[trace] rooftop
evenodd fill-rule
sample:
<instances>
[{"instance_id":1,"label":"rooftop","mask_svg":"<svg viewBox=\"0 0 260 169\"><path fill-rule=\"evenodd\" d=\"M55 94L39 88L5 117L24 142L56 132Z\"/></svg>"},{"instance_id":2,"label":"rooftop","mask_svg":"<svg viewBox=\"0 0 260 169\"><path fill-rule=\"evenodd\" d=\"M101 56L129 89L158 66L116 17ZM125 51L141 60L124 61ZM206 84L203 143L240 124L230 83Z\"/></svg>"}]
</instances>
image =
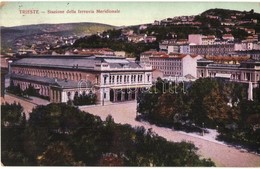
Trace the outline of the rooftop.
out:
<instances>
[{"instance_id":1,"label":"rooftop","mask_svg":"<svg viewBox=\"0 0 260 169\"><path fill-rule=\"evenodd\" d=\"M80 57L73 55L75 56L64 56L66 57L60 56L59 57L53 56L44 56L32 57L20 59L12 63L12 66L18 65L21 66L29 66L59 68L75 69L84 70L95 70L96 65L99 65L103 63L107 63L110 67L111 68L122 68L126 67L133 68L142 68L142 66L135 62L127 60L125 58L113 56L80 56Z\"/></svg>"},{"instance_id":2,"label":"rooftop","mask_svg":"<svg viewBox=\"0 0 260 169\"><path fill-rule=\"evenodd\" d=\"M215 63L207 65L210 67L224 67L235 68L239 68L240 65L238 64L218 64Z\"/></svg>"},{"instance_id":3,"label":"rooftop","mask_svg":"<svg viewBox=\"0 0 260 169\"><path fill-rule=\"evenodd\" d=\"M34 82L43 83L53 86L56 86L62 88L78 88L80 83L76 81L61 79L45 77L36 76L25 74L11 74L11 78L15 79L19 79L26 80ZM82 83L83 84L79 87L91 88L92 87L91 83Z\"/></svg>"},{"instance_id":4,"label":"rooftop","mask_svg":"<svg viewBox=\"0 0 260 169\"><path fill-rule=\"evenodd\" d=\"M11 64L14 65L21 65L28 66L47 67L65 68L69 68L88 69L94 69L95 64L100 61L92 58L86 57L72 57L68 56L64 57L54 57L48 56L46 57L36 57L24 58L16 61Z\"/></svg>"}]
</instances>

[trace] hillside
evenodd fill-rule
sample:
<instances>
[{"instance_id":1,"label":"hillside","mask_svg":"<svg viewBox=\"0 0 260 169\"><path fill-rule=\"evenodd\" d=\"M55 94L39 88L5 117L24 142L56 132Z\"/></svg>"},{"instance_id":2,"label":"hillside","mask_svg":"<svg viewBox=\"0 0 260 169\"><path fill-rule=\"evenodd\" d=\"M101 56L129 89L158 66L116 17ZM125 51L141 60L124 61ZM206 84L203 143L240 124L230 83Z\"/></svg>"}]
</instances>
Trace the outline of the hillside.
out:
<instances>
[{"instance_id":1,"label":"hillside","mask_svg":"<svg viewBox=\"0 0 260 169\"><path fill-rule=\"evenodd\" d=\"M189 34L193 34L214 35L218 41L222 41L225 34L232 35L234 38L234 42L238 43L245 39L257 37L260 32L260 14L256 13L252 10L248 11L240 11L221 9L210 9L200 14L191 16L183 16L169 17L159 21L153 21L155 23L138 25L120 28L103 32L100 37L94 37L80 38L76 40L73 46L75 48L110 48L114 50L122 50L138 58L142 52L152 49L158 50L160 42L167 39L172 39L186 42ZM144 41L145 36L155 37L156 40L149 42ZM63 48L63 52L65 52L66 48Z\"/></svg>"},{"instance_id":2,"label":"hillside","mask_svg":"<svg viewBox=\"0 0 260 169\"><path fill-rule=\"evenodd\" d=\"M231 17L232 16L240 16L239 20L248 19L260 19L260 15L259 13L255 13L254 10L248 11L242 11L232 10L224 9L214 8L216 9L211 9L207 10L202 13L201 12L201 16L211 15L218 16L224 19L227 19Z\"/></svg>"},{"instance_id":3,"label":"hillside","mask_svg":"<svg viewBox=\"0 0 260 169\"><path fill-rule=\"evenodd\" d=\"M183 16L169 17L159 21L154 21L154 23L147 25L147 29L138 31L141 33L145 33L149 35L153 35L156 36L157 40L170 39L174 36L180 39L186 39L189 34L195 34L214 35L218 38L221 38L223 34L232 34L236 39L236 40L240 41L244 39L248 36L250 36L245 29L254 29L256 34L260 33L260 14L253 11L255 10L245 11L240 11L224 9L210 9L205 11L200 14L191 16ZM137 32L140 26L140 25L129 27Z\"/></svg>"},{"instance_id":4,"label":"hillside","mask_svg":"<svg viewBox=\"0 0 260 169\"><path fill-rule=\"evenodd\" d=\"M32 41L38 42L36 41L41 41L41 35L44 35L45 37L49 37L50 41L61 38L62 37L67 37L72 36L79 37L94 34L98 32L102 32L106 30L114 28L114 26L96 23L67 23L65 24L50 24L28 25L24 26L8 27L2 27L1 30L1 39L2 45L1 47L3 50L7 48L12 48L14 49L20 45L20 44L25 45L29 45Z\"/></svg>"},{"instance_id":5,"label":"hillside","mask_svg":"<svg viewBox=\"0 0 260 169\"><path fill-rule=\"evenodd\" d=\"M70 47L93 47L97 48L108 47L115 50L124 50L136 57L136 56L145 49L149 48L158 49L159 42L166 39L170 39L183 40L187 39L189 34L193 34L214 35L220 42L224 34L232 35L234 38L234 42L240 42L246 39L259 38L260 30L260 14L253 11L255 10L245 11L240 11L224 9L209 9L197 15L187 16L180 16L170 17L148 24L144 24L132 26L128 26L121 28L103 24L93 23L79 23L57 24L45 24L2 28L2 45L3 49L11 48L16 49L26 49L35 51L41 54L49 54L58 49L65 53ZM155 37L157 39L151 44L145 44L141 39L140 43L144 43L144 48L140 51L140 45L133 44L136 42L130 42L131 36L137 38L145 36ZM88 41L84 36L100 33L99 35L102 39L95 39L99 42ZM72 45L76 42L74 46Z\"/></svg>"}]
</instances>

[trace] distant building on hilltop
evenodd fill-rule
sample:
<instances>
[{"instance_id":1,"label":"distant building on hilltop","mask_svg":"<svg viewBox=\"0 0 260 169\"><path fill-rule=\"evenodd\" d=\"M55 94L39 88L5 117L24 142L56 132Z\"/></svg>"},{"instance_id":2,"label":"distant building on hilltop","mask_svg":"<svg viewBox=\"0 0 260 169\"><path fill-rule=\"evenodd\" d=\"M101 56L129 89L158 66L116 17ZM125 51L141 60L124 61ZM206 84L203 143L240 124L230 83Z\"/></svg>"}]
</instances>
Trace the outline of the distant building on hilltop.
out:
<instances>
[{"instance_id":1,"label":"distant building on hilltop","mask_svg":"<svg viewBox=\"0 0 260 169\"><path fill-rule=\"evenodd\" d=\"M233 52L234 52L235 48L234 43L228 43L233 40L235 39L232 35L228 35L228 34L222 37L226 40L225 41L221 41L217 40L215 36L206 36L199 34L190 34L188 40L181 40L183 41L172 39L174 40L168 41L170 40L165 40L160 43L159 44L160 51L164 51L168 53L192 54L197 55L221 55L225 56Z\"/></svg>"},{"instance_id":2,"label":"distant building on hilltop","mask_svg":"<svg viewBox=\"0 0 260 169\"><path fill-rule=\"evenodd\" d=\"M223 40L228 41L234 41L234 36L231 34L224 34L222 37Z\"/></svg>"},{"instance_id":3,"label":"distant building on hilltop","mask_svg":"<svg viewBox=\"0 0 260 169\"><path fill-rule=\"evenodd\" d=\"M175 45L169 45L168 48L167 53L175 53L186 54L190 54L190 45L188 44L180 44L182 45L177 44Z\"/></svg>"},{"instance_id":4,"label":"distant building on hilltop","mask_svg":"<svg viewBox=\"0 0 260 169\"><path fill-rule=\"evenodd\" d=\"M214 44L216 37L213 35L206 36L199 34L190 34L188 37L188 43L198 45L209 45Z\"/></svg>"},{"instance_id":5,"label":"distant building on hilltop","mask_svg":"<svg viewBox=\"0 0 260 169\"><path fill-rule=\"evenodd\" d=\"M114 51L112 49L108 48L84 48L86 49L78 50L73 52L74 54L89 55L105 55L110 56L108 55L112 56L115 55Z\"/></svg>"},{"instance_id":6,"label":"distant building on hilltop","mask_svg":"<svg viewBox=\"0 0 260 169\"><path fill-rule=\"evenodd\" d=\"M225 43L227 44L222 44L206 45L190 45L190 52L191 54L204 55L224 55L224 56L229 54L230 53L234 52L234 43Z\"/></svg>"},{"instance_id":7,"label":"distant building on hilltop","mask_svg":"<svg viewBox=\"0 0 260 169\"><path fill-rule=\"evenodd\" d=\"M199 55L180 54L172 53L168 54L161 52L156 52L149 51L142 53L140 57L140 62L143 63L152 65L152 68L155 69L160 70L163 74L164 77L170 77L168 76L177 77L183 77L187 75L191 75L195 78L197 77L196 72L197 60L203 58Z\"/></svg>"},{"instance_id":8,"label":"distant building on hilltop","mask_svg":"<svg viewBox=\"0 0 260 169\"><path fill-rule=\"evenodd\" d=\"M251 59L260 61L260 50L246 50L242 51L236 51L235 50L234 55L249 56Z\"/></svg>"}]
</instances>

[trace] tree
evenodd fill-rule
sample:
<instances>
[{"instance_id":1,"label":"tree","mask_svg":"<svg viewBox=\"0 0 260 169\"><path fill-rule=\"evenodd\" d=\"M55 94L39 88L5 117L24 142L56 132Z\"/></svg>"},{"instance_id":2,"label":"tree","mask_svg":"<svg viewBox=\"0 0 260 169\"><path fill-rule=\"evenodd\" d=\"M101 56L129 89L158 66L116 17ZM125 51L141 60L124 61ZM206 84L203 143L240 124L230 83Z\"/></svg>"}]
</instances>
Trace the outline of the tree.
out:
<instances>
[{"instance_id":1,"label":"tree","mask_svg":"<svg viewBox=\"0 0 260 169\"><path fill-rule=\"evenodd\" d=\"M26 166L30 165L29 160L23 153L11 150L3 150L2 148L1 153L1 162L2 162L4 166Z\"/></svg>"},{"instance_id":2,"label":"tree","mask_svg":"<svg viewBox=\"0 0 260 169\"><path fill-rule=\"evenodd\" d=\"M91 92L88 94L86 94L85 92L82 94L78 95L78 93L75 94L73 101L74 105L80 106L81 105L91 105L96 103L96 95Z\"/></svg>"},{"instance_id":3,"label":"tree","mask_svg":"<svg viewBox=\"0 0 260 169\"><path fill-rule=\"evenodd\" d=\"M72 151L68 146L66 143L62 142L53 142L55 143L51 143L43 153L43 154L37 157L38 164L42 166L80 166L84 165L84 163L75 161Z\"/></svg>"},{"instance_id":4,"label":"tree","mask_svg":"<svg viewBox=\"0 0 260 169\"><path fill-rule=\"evenodd\" d=\"M2 105L1 106L1 155L2 163L5 165L15 166L18 165L28 165L28 159L23 153L24 148L22 144L23 140L23 134L25 127L26 121L22 106L21 106L19 102L18 104L15 102L11 104L6 103Z\"/></svg>"},{"instance_id":5,"label":"tree","mask_svg":"<svg viewBox=\"0 0 260 169\"><path fill-rule=\"evenodd\" d=\"M100 160L99 163L100 166L123 166L124 164L124 162L122 158L117 155L112 153L107 153L109 154L104 154Z\"/></svg>"},{"instance_id":6,"label":"tree","mask_svg":"<svg viewBox=\"0 0 260 169\"><path fill-rule=\"evenodd\" d=\"M217 83L215 80L208 78L200 78L194 82L188 91L189 95L189 96L191 99L191 111L189 115L189 116L193 122L197 123L197 125L201 126L203 122L204 123L207 124L209 120L208 119L206 110L203 104L203 99L207 96L209 95L213 88L217 88Z\"/></svg>"},{"instance_id":7,"label":"tree","mask_svg":"<svg viewBox=\"0 0 260 169\"><path fill-rule=\"evenodd\" d=\"M76 42L72 45L75 47L88 48L109 48L113 50L122 50L126 52L130 55L135 56L133 57L139 58L140 54L141 53L148 50L153 49L158 49L159 47L159 46L158 42L150 43L133 43L127 42L123 40L118 40L107 38L102 38L96 35L92 35L92 36L81 38L75 41Z\"/></svg>"},{"instance_id":8,"label":"tree","mask_svg":"<svg viewBox=\"0 0 260 169\"><path fill-rule=\"evenodd\" d=\"M239 103L241 114L241 122L240 124L245 127L252 126L253 122L252 119L253 121L252 117L255 117L257 119L260 114L260 106L259 102L256 101L242 100L240 104ZM259 122L258 124L260 125Z\"/></svg>"},{"instance_id":9,"label":"tree","mask_svg":"<svg viewBox=\"0 0 260 169\"><path fill-rule=\"evenodd\" d=\"M10 85L7 89L10 93L20 96L24 95L23 94L23 92L20 86L20 84L14 85L14 83L12 79L10 82Z\"/></svg>"},{"instance_id":10,"label":"tree","mask_svg":"<svg viewBox=\"0 0 260 169\"><path fill-rule=\"evenodd\" d=\"M239 39L242 40L246 38L249 34L244 30L240 29L233 29L232 32L231 32L235 39Z\"/></svg>"},{"instance_id":11,"label":"tree","mask_svg":"<svg viewBox=\"0 0 260 169\"><path fill-rule=\"evenodd\" d=\"M37 91L30 83L28 87L28 89L27 87L24 91L24 93L30 96L39 96L39 94L40 96L39 91Z\"/></svg>"},{"instance_id":12,"label":"tree","mask_svg":"<svg viewBox=\"0 0 260 169\"><path fill-rule=\"evenodd\" d=\"M173 118L175 114L179 112L176 112L176 108L174 103L176 99L173 95L167 92L168 93L163 94L159 97L158 104L156 108L156 109L152 115L153 117L153 119L157 119L157 122L162 123L171 124L173 122Z\"/></svg>"},{"instance_id":13,"label":"tree","mask_svg":"<svg viewBox=\"0 0 260 169\"><path fill-rule=\"evenodd\" d=\"M90 116L85 113L84 113L77 108L75 107L69 106L63 103L59 104L52 103L46 106L38 106L34 109L30 115L29 124L29 126L34 127L43 127L48 126L48 128L49 132L63 134L70 134L74 133L83 126L90 120L86 119L92 117Z\"/></svg>"},{"instance_id":14,"label":"tree","mask_svg":"<svg viewBox=\"0 0 260 169\"><path fill-rule=\"evenodd\" d=\"M259 87L255 88L254 89L254 94L253 92L254 97L254 100L260 102L260 86L260 82L259 85L258 83Z\"/></svg>"},{"instance_id":15,"label":"tree","mask_svg":"<svg viewBox=\"0 0 260 169\"><path fill-rule=\"evenodd\" d=\"M24 124L25 122L25 115L23 111L23 108L20 103L16 103L16 102L10 104L6 102L5 104L1 105L1 126L19 126Z\"/></svg>"},{"instance_id":16,"label":"tree","mask_svg":"<svg viewBox=\"0 0 260 169\"><path fill-rule=\"evenodd\" d=\"M229 116L228 114L231 108L227 105L227 101L223 97L223 95L221 95L220 91L217 87L210 92L208 96L204 97L203 102L203 107L205 107L205 110L208 118L213 121L217 123L218 124L224 121L228 121L226 120L230 117Z\"/></svg>"},{"instance_id":17,"label":"tree","mask_svg":"<svg viewBox=\"0 0 260 169\"><path fill-rule=\"evenodd\" d=\"M137 98L138 105L137 106L137 112L145 116L150 117L152 113L153 114L155 110L155 106L158 104L158 100L159 94L155 93L145 92L143 92L139 94Z\"/></svg>"},{"instance_id":18,"label":"tree","mask_svg":"<svg viewBox=\"0 0 260 169\"><path fill-rule=\"evenodd\" d=\"M178 84L173 83L166 80L161 80L163 79L158 78L155 84L151 87L150 91L141 93L138 97L137 102L138 102L137 111L142 114L140 115L146 116L150 119L149 120L155 123L160 124L167 125L171 125L175 123L179 123L182 118L186 116L190 111L190 104L188 100L188 94L183 92L183 84L182 83Z\"/></svg>"},{"instance_id":19,"label":"tree","mask_svg":"<svg viewBox=\"0 0 260 169\"><path fill-rule=\"evenodd\" d=\"M131 126L127 125L116 124L110 115L104 122L98 117L92 115L81 111L77 108L64 104L55 104L53 103L46 106L37 106L32 112L29 119L24 126L23 130L19 130L20 134L14 130L1 130L2 137L5 131L4 137L8 134L13 137L5 137L2 143L2 161L4 165L31 165L60 166L87 165L91 166L100 165L111 165L119 166L123 165L132 166L214 166L214 163L209 160L201 160L196 153L196 149L194 145L189 143L177 143L167 142L167 140L155 134L150 130L147 131L143 128L137 128L133 129ZM17 127L16 124L10 127Z\"/></svg>"}]
</instances>

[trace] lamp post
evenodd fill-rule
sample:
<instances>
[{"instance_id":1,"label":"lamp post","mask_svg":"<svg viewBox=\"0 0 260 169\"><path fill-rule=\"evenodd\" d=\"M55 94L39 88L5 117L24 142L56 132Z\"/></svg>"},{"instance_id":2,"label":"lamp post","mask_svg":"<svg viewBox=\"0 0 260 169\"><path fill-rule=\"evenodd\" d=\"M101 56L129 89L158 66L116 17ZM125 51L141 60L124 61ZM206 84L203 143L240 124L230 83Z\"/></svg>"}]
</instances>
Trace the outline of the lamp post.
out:
<instances>
[{"instance_id":1,"label":"lamp post","mask_svg":"<svg viewBox=\"0 0 260 169\"><path fill-rule=\"evenodd\" d=\"M172 82L171 75L169 78L169 86L168 91L171 93Z\"/></svg>"},{"instance_id":2,"label":"lamp post","mask_svg":"<svg viewBox=\"0 0 260 169\"><path fill-rule=\"evenodd\" d=\"M178 91L177 93L177 88L178 76L176 72L176 76L175 79L176 77L175 84L175 92L177 95Z\"/></svg>"},{"instance_id":3,"label":"lamp post","mask_svg":"<svg viewBox=\"0 0 260 169\"><path fill-rule=\"evenodd\" d=\"M104 93L105 95L104 91L104 87L103 86L102 95L103 95L102 98L102 106L104 106Z\"/></svg>"},{"instance_id":4,"label":"lamp post","mask_svg":"<svg viewBox=\"0 0 260 169\"><path fill-rule=\"evenodd\" d=\"M204 136L204 121L202 124L202 136Z\"/></svg>"}]
</instances>

